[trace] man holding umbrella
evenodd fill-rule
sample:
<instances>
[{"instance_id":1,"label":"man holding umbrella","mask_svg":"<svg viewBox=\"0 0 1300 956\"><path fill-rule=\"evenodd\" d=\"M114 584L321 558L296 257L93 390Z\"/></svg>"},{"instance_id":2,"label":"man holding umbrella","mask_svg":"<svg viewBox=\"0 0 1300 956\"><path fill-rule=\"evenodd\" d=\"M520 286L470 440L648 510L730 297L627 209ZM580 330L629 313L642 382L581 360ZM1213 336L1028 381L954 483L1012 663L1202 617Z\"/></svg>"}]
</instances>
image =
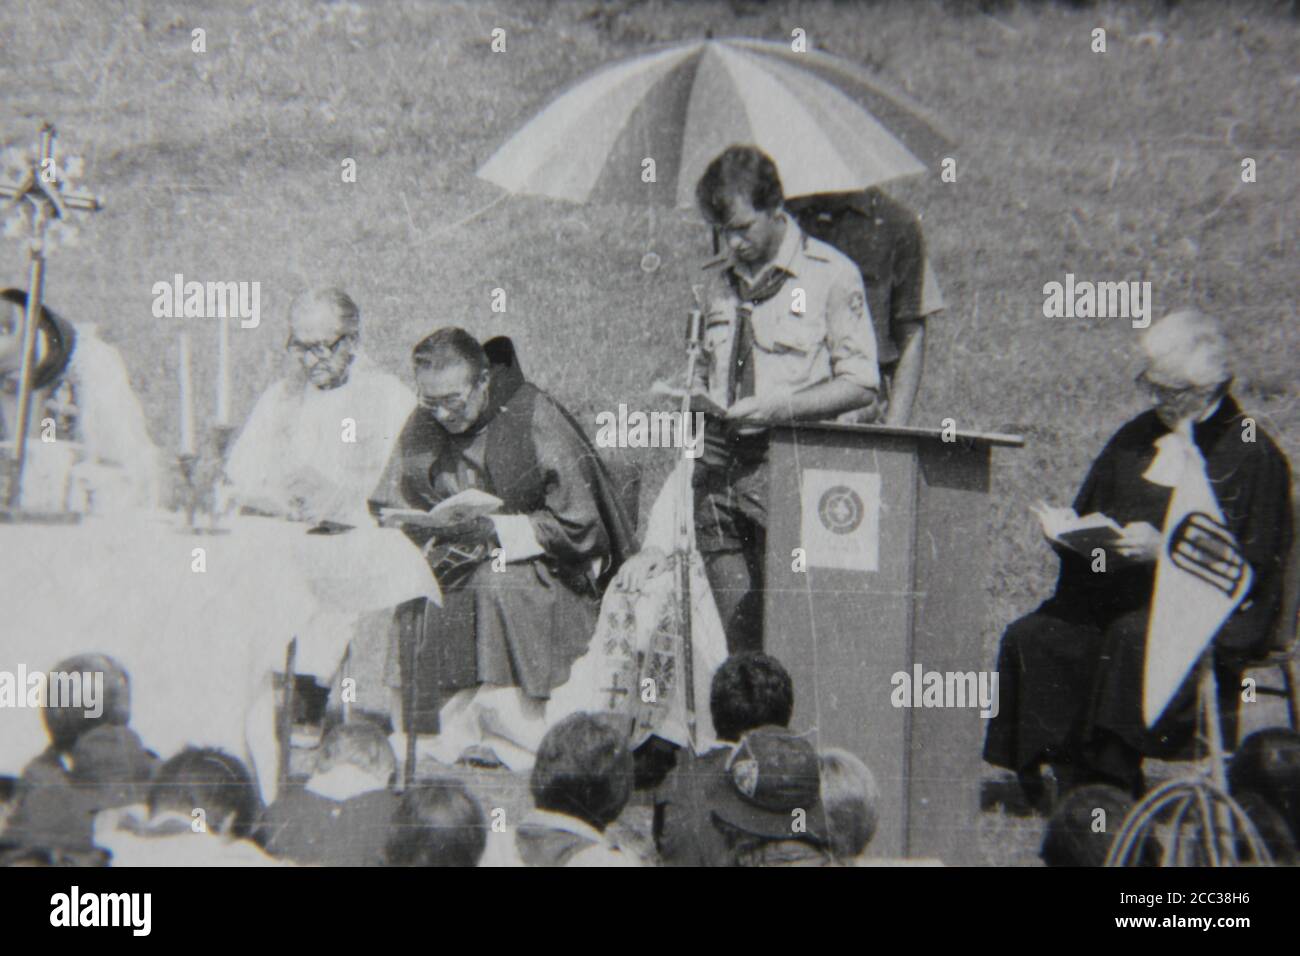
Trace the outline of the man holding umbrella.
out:
<instances>
[{"instance_id":1,"label":"man holding umbrella","mask_svg":"<svg viewBox=\"0 0 1300 956\"><path fill-rule=\"evenodd\" d=\"M695 534L726 631L729 652L761 649L761 601L766 505L768 432L761 423L826 419L875 404L879 380L875 337L858 268L839 251L805 234L786 211L780 177L772 159L753 146L732 146L712 161L697 184L696 197L703 216L725 240L729 256L706 266L713 273L705 301L703 357L695 384L727 412L706 425L704 454L695 465ZM620 583L629 588L667 565L662 550L648 546L624 570ZM658 504L650 522L663 510Z\"/></svg>"}]
</instances>

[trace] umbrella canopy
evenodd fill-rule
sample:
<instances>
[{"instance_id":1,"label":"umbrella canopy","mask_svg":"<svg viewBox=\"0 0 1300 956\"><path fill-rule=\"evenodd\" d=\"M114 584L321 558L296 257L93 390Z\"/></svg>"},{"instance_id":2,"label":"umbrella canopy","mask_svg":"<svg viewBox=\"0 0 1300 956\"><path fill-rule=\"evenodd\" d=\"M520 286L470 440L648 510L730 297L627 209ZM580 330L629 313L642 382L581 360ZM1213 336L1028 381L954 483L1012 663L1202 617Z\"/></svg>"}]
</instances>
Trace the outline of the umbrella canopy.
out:
<instances>
[{"instance_id":1,"label":"umbrella canopy","mask_svg":"<svg viewBox=\"0 0 1300 956\"><path fill-rule=\"evenodd\" d=\"M924 171L953 142L924 111L897 94L883 90L861 67L819 52L795 52L786 44L732 38L677 45L608 66L560 95L510 139L480 168L478 175L510 191L581 202L628 202L666 206L693 206L694 187L710 160L732 143L753 143L768 152L777 163L787 195L855 190ZM643 181L646 159L654 159L655 182Z\"/></svg>"}]
</instances>

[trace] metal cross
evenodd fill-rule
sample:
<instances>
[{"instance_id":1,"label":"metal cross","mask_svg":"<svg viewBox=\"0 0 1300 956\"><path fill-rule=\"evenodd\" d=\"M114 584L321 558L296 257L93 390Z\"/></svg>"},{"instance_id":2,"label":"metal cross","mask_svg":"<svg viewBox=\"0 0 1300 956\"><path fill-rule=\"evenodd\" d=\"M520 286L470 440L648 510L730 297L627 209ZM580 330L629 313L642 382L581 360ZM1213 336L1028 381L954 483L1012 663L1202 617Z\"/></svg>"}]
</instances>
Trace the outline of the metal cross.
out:
<instances>
[{"instance_id":1,"label":"metal cross","mask_svg":"<svg viewBox=\"0 0 1300 956\"><path fill-rule=\"evenodd\" d=\"M22 479L26 458L26 445L32 396L32 382L36 337L41 311L44 277L46 228L50 221L66 218L69 210L95 212L104 207L99 197L80 193L65 193L54 156L55 128L47 122L41 125L36 159L29 164L21 181L16 184L0 183L0 200L6 200L5 210L24 202L31 204L32 230L29 245L30 268L26 307L22 322L20 374L17 397L17 420L14 438L15 458L9 478L6 507L11 512L19 511L21 505Z\"/></svg>"}]
</instances>

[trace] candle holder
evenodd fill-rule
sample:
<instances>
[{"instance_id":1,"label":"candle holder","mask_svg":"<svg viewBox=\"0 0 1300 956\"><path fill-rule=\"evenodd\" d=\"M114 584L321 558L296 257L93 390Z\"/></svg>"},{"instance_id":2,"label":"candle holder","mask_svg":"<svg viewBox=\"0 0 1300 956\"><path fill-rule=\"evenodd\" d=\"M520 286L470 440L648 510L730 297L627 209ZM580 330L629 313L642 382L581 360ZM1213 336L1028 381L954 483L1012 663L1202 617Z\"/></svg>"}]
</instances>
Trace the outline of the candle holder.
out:
<instances>
[{"instance_id":1,"label":"candle holder","mask_svg":"<svg viewBox=\"0 0 1300 956\"><path fill-rule=\"evenodd\" d=\"M224 512L221 488L226 483L225 470L228 451L235 429L228 425L217 425L212 427L207 451L203 454L184 452L177 456L178 467L182 481L180 493L182 508L187 516L181 533L193 535L217 535L229 533L230 529L219 524Z\"/></svg>"},{"instance_id":2,"label":"candle holder","mask_svg":"<svg viewBox=\"0 0 1300 956\"><path fill-rule=\"evenodd\" d=\"M177 455L178 468L183 482L181 490L181 504L187 515L185 526L180 530L188 534L198 533L196 518L199 506L198 496L195 478L199 458L194 452L183 452Z\"/></svg>"},{"instance_id":3,"label":"candle holder","mask_svg":"<svg viewBox=\"0 0 1300 956\"><path fill-rule=\"evenodd\" d=\"M236 430L232 425L222 423L211 426L210 442L212 453L207 483L209 523L207 533L214 534L228 533L230 528L220 526L219 522L226 516L227 504L223 491L229 484L226 470L229 458L229 449Z\"/></svg>"}]
</instances>

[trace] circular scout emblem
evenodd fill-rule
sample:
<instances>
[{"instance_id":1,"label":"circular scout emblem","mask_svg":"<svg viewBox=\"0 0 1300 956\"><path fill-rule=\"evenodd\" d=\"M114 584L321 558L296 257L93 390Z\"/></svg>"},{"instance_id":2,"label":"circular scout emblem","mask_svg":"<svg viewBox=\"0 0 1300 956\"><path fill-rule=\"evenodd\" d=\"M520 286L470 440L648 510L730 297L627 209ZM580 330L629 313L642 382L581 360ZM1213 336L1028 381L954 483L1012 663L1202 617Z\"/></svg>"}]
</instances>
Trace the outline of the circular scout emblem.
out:
<instances>
[{"instance_id":1,"label":"circular scout emblem","mask_svg":"<svg viewBox=\"0 0 1300 956\"><path fill-rule=\"evenodd\" d=\"M836 534L848 534L856 530L861 524L864 513L864 505L859 495L848 486L838 485L827 490L821 497L818 504L818 514L821 521L828 530Z\"/></svg>"},{"instance_id":2,"label":"circular scout emblem","mask_svg":"<svg viewBox=\"0 0 1300 956\"><path fill-rule=\"evenodd\" d=\"M734 764L731 770L733 780L738 790L747 797L753 797L757 789L759 773L759 769L757 761L750 759L742 759Z\"/></svg>"}]
</instances>

